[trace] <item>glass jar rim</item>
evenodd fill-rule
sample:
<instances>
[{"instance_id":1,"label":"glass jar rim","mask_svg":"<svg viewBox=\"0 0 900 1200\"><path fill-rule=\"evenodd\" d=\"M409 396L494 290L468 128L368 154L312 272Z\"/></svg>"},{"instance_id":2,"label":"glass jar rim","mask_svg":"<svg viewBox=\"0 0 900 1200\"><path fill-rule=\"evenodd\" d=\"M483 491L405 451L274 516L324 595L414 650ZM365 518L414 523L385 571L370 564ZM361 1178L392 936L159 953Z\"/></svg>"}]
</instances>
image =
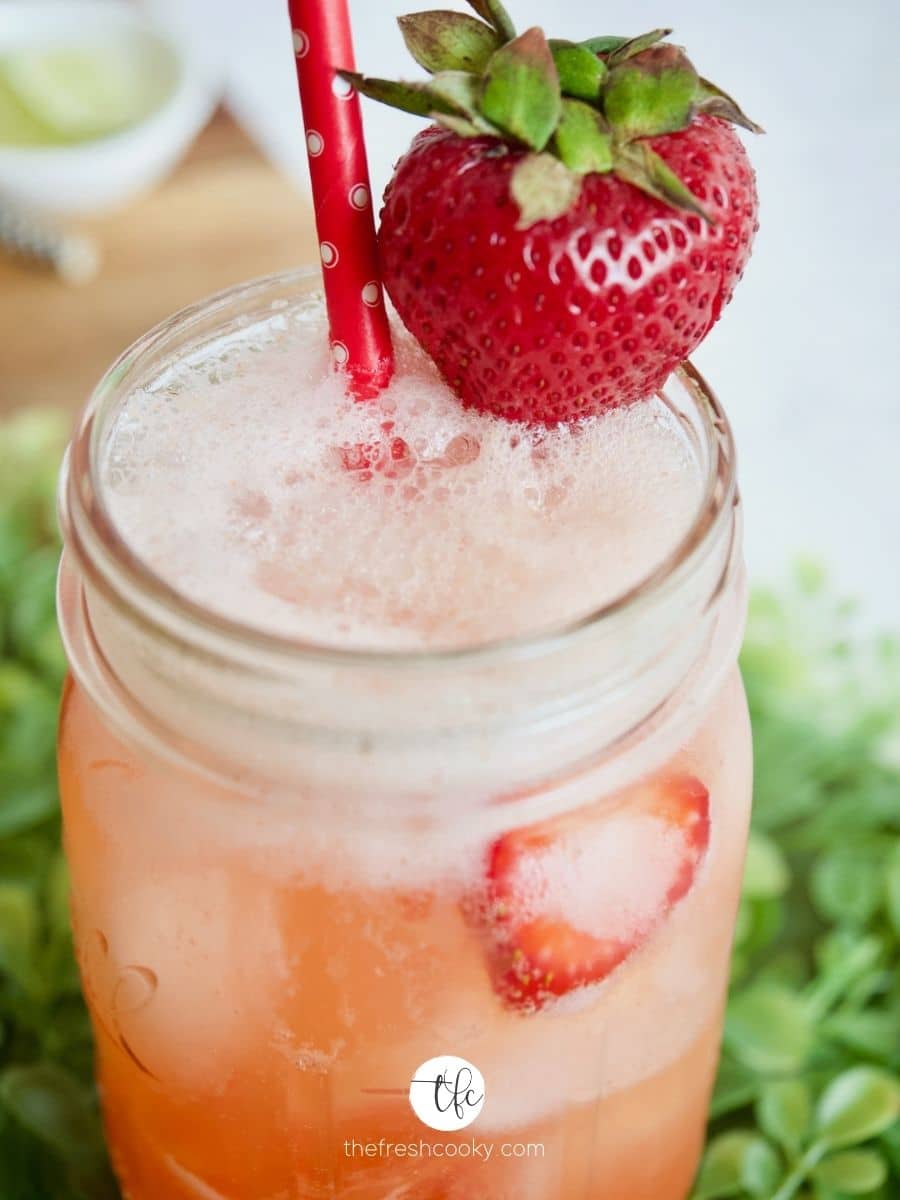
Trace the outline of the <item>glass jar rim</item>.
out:
<instances>
[{"instance_id":1,"label":"glass jar rim","mask_svg":"<svg viewBox=\"0 0 900 1200\"><path fill-rule=\"evenodd\" d=\"M59 492L60 519L66 541L87 578L120 608L166 635L194 644L185 631L202 629L205 642L212 641L220 654L238 650L278 663L279 674L294 664L317 661L339 667L406 669L447 666L468 667L550 654L583 632L614 628L617 621L646 605L664 601L701 560L737 502L736 455L731 426L716 396L695 366L686 360L675 372L700 414L709 449L704 487L694 518L674 547L641 580L587 614L532 631L459 646L416 649L339 647L269 631L217 612L190 599L149 566L125 541L104 502L99 470L108 404L120 397L131 370L151 354L237 304L249 308L275 291L288 298L321 278L317 268L305 267L264 276L220 291L176 312L135 341L108 369L90 396L64 459Z\"/></svg>"}]
</instances>

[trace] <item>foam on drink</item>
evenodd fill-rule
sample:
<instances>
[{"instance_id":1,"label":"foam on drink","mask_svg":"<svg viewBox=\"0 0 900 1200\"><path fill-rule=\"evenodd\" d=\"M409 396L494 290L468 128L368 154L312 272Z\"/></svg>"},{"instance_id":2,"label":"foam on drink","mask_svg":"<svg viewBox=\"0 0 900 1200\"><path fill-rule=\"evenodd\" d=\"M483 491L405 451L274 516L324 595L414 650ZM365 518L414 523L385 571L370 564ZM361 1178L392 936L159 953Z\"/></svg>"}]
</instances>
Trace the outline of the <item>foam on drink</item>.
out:
<instances>
[{"instance_id":1,"label":"foam on drink","mask_svg":"<svg viewBox=\"0 0 900 1200\"><path fill-rule=\"evenodd\" d=\"M654 399L567 427L536 431L462 408L412 339L397 329L398 370L394 382L377 400L361 403L348 399L328 360L324 307L308 300L197 348L130 393L113 424L102 465L106 504L125 538L151 568L193 600L242 623L305 641L349 647L405 648L458 646L534 632L589 614L639 582L677 545L699 508L703 477L689 438L663 401Z\"/></svg>"}]
</instances>

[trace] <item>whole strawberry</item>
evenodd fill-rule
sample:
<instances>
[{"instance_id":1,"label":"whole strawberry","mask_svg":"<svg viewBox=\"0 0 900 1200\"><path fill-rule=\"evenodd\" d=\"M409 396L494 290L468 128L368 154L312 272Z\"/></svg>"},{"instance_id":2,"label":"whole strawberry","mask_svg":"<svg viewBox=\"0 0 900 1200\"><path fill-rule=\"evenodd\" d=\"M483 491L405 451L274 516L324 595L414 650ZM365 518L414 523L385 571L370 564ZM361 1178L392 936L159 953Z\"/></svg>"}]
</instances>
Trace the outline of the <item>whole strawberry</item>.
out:
<instances>
[{"instance_id":1,"label":"whole strawberry","mask_svg":"<svg viewBox=\"0 0 900 1200\"><path fill-rule=\"evenodd\" d=\"M582 43L548 41L537 27L517 37L508 16L496 0L469 0L482 19L447 11L417 14L399 19L408 48L433 77L425 83L399 83L347 74L360 92L438 122L417 136L386 189L379 238L384 284L402 320L465 404L537 424L572 420L650 395L700 343L717 320L745 267L758 221L754 172L732 124L758 131L729 96L699 76L681 49L664 41L668 29L633 38L595 38Z\"/></svg>"}]
</instances>

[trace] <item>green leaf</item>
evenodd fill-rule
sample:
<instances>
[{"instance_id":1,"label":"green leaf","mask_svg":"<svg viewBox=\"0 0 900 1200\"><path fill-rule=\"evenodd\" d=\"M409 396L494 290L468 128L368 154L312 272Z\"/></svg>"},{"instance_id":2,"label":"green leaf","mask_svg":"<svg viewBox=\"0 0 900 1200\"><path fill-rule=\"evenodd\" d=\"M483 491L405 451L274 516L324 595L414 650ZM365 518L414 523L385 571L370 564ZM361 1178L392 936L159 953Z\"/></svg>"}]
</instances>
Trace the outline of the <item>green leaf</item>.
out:
<instances>
[{"instance_id":1,"label":"green leaf","mask_svg":"<svg viewBox=\"0 0 900 1200\"><path fill-rule=\"evenodd\" d=\"M767 1084L761 1094L756 1106L756 1116L761 1129L770 1138L793 1156L797 1156L809 1129L812 1116L812 1099L809 1087L801 1080L786 1080Z\"/></svg>"},{"instance_id":2,"label":"green leaf","mask_svg":"<svg viewBox=\"0 0 900 1200\"><path fill-rule=\"evenodd\" d=\"M714 1120L733 1113L753 1103L760 1089L760 1082L758 1076L726 1053L720 1060L714 1091L710 1107L711 1116Z\"/></svg>"},{"instance_id":3,"label":"green leaf","mask_svg":"<svg viewBox=\"0 0 900 1200\"><path fill-rule=\"evenodd\" d=\"M647 142L637 141L630 144L617 147L614 168L616 175L667 205L697 214L713 225L715 220L659 155L655 153Z\"/></svg>"},{"instance_id":4,"label":"green leaf","mask_svg":"<svg viewBox=\"0 0 900 1200\"><path fill-rule=\"evenodd\" d=\"M30 516L14 509L0 510L0 588L4 589L8 578L10 588L17 577L18 568L30 552L30 541L33 536Z\"/></svg>"},{"instance_id":5,"label":"green leaf","mask_svg":"<svg viewBox=\"0 0 900 1200\"><path fill-rule=\"evenodd\" d=\"M879 1140L879 1144L891 1165L893 1175L900 1181L900 1122L896 1122L883 1133Z\"/></svg>"},{"instance_id":6,"label":"green leaf","mask_svg":"<svg viewBox=\"0 0 900 1200\"><path fill-rule=\"evenodd\" d=\"M463 137L475 137L486 136L502 137L501 132L481 115L478 108L479 94L479 82L476 76L464 72L446 71L435 74L425 88L435 101L435 112L431 114L439 124Z\"/></svg>"},{"instance_id":7,"label":"green leaf","mask_svg":"<svg viewBox=\"0 0 900 1200\"><path fill-rule=\"evenodd\" d=\"M692 119L698 77L691 63L680 49L674 46L664 45L647 50L612 67L604 91L604 112L613 129L626 140L654 136L685 129Z\"/></svg>"},{"instance_id":8,"label":"green leaf","mask_svg":"<svg viewBox=\"0 0 900 1200\"><path fill-rule=\"evenodd\" d=\"M542 31L535 26L497 51L490 60L483 80L480 106L482 114L491 123L535 150L540 152L547 145L561 115L561 99L558 78L551 51Z\"/></svg>"},{"instance_id":9,"label":"green leaf","mask_svg":"<svg viewBox=\"0 0 900 1200\"><path fill-rule=\"evenodd\" d=\"M54 855L49 867L45 883L45 906L47 921L52 932L68 932L70 927L70 910L69 906L70 878L67 863L61 851Z\"/></svg>"},{"instance_id":10,"label":"green leaf","mask_svg":"<svg viewBox=\"0 0 900 1200\"><path fill-rule=\"evenodd\" d=\"M749 1131L737 1130L718 1135L710 1144L702 1162L694 1195L695 1200L717 1200L749 1194L755 1197L770 1197L783 1171L778 1155L765 1139Z\"/></svg>"},{"instance_id":11,"label":"green leaf","mask_svg":"<svg viewBox=\"0 0 900 1200\"><path fill-rule=\"evenodd\" d=\"M501 36L507 42L517 37L515 27L505 8L499 0L466 0L475 12L490 24Z\"/></svg>"},{"instance_id":12,"label":"green leaf","mask_svg":"<svg viewBox=\"0 0 900 1200\"><path fill-rule=\"evenodd\" d=\"M456 134L460 137L467 138L481 137L485 136L485 130L482 125L468 118L449 113L434 113L433 115L436 123Z\"/></svg>"},{"instance_id":13,"label":"green leaf","mask_svg":"<svg viewBox=\"0 0 900 1200\"><path fill-rule=\"evenodd\" d=\"M411 14L397 18L407 48L418 63L431 73L450 70L482 72L492 54L503 44L500 36L493 28L464 13L437 10Z\"/></svg>"},{"instance_id":14,"label":"green leaf","mask_svg":"<svg viewBox=\"0 0 900 1200\"><path fill-rule=\"evenodd\" d=\"M765 133L764 129L746 116L733 98L708 80L700 77L696 100L697 111L729 121L757 134Z\"/></svg>"},{"instance_id":15,"label":"green leaf","mask_svg":"<svg viewBox=\"0 0 900 1200\"><path fill-rule=\"evenodd\" d=\"M900 1084L895 1077L874 1068L862 1066L849 1069L830 1082L819 1101L816 1113L816 1124L819 1138L831 1148L841 1148L867 1141L888 1129L900 1115Z\"/></svg>"},{"instance_id":16,"label":"green leaf","mask_svg":"<svg viewBox=\"0 0 900 1200\"><path fill-rule=\"evenodd\" d=\"M821 1028L826 1037L840 1043L856 1056L875 1060L888 1067L900 1066L900 1012L869 1009L861 1012L839 1012L828 1017Z\"/></svg>"},{"instance_id":17,"label":"green leaf","mask_svg":"<svg viewBox=\"0 0 900 1200\"><path fill-rule=\"evenodd\" d=\"M785 906L780 899L754 899L744 896L739 904L738 925L738 946L744 953L755 954L773 943L783 928L785 921Z\"/></svg>"},{"instance_id":18,"label":"green leaf","mask_svg":"<svg viewBox=\"0 0 900 1200\"><path fill-rule=\"evenodd\" d=\"M13 883L24 884L37 890L46 872L48 863L54 852L53 846L39 833L21 835L0 840L0 880L5 883Z\"/></svg>"},{"instance_id":19,"label":"green leaf","mask_svg":"<svg viewBox=\"0 0 900 1200\"><path fill-rule=\"evenodd\" d=\"M495 128L481 116L478 108L480 87L478 77L470 73L458 71L443 71L434 75L425 86L426 93L434 99L434 109L444 109L469 120L484 133L499 133Z\"/></svg>"},{"instance_id":20,"label":"green leaf","mask_svg":"<svg viewBox=\"0 0 900 1200\"><path fill-rule=\"evenodd\" d=\"M10 605L9 616L9 633L13 648L23 661L31 661L38 668L45 666L43 656L34 652L49 633L56 640L55 586L59 557L56 547L49 546L29 554L22 563L17 578L15 594Z\"/></svg>"},{"instance_id":21,"label":"green leaf","mask_svg":"<svg viewBox=\"0 0 900 1200\"><path fill-rule=\"evenodd\" d=\"M881 1155L874 1151L848 1151L828 1157L813 1169L813 1177L820 1186L851 1196L864 1195L872 1192L883 1184L887 1177L887 1166Z\"/></svg>"},{"instance_id":22,"label":"green leaf","mask_svg":"<svg viewBox=\"0 0 900 1200\"><path fill-rule=\"evenodd\" d=\"M882 892L882 876L877 857L852 847L838 847L818 860L813 869L810 880L811 894L816 907L824 919L840 924L863 925L869 921L879 906Z\"/></svg>"},{"instance_id":23,"label":"green leaf","mask_svg":"<svg viewBox=\"0 0 900 1200\"><path fill-rule=\"evenodd\" d=\"M889 920L896 936L900 939L900 842L898 842L888 860L885 871L885 881L886 903Z\"/></svg>"},{"instance_id":24,"label":"green leaf","mask_svg":"<svg viewBox=\"0 0 900 1200\"><path fill-rule=\"evenodd\" d=\"M0 1074L0 1103L17 1122L34 1136L62 1155L76 1159L96 1155L101 1144L100 1129L90 1096L69 1073L48 1064L8 1068Z\"/></svg>"},{"instance_id":25,"label":"green leaf","mask_svg":"<svg viewBox=\"0 0 900 1200\"><path fill-rule=\"evenodd\" d=\"M541 220L552 220L569 210L577 200L581 189L581 178L551 154L529 154L517 164L511 176L511 194L519 209L520 215L517 228L527 228Z\"/></svg>"},{"instance_id":26,"label":"green leaf","mask_svg":"<svg viewBox=\"0 0 900 1200\"><path fill-rule=\"evenodd\" d=\"M337 74L353 86L356 91L363 95L394 108L419 116L429 116L436 109L435 98L429 94L426 84L398 82L375 77L365 76L359 73L341 70Z\"/></svg>"},{"instance_id":27,"label":"green leaf","mask_svg":"<svg viewBox=\"0 0 900 1200\"><path fill-rule=\"evenodd\" d=\"M102 1161L68 1163L66 1172L68 1184L77 1200L121 1200L121 1194L107 1162Z\"/></svg>"},{"instance_id":28,"label":"green leaf","mask_svg":"<svg viewBox=\"0 0 900 1200\"><path fill-rule=\"evenodd\" d=\"M647 33L623 40L613 39L619 43L611 48L607 62L610 67L634 57L654 46L672 33L672 29L656 29Z\"/></svg>"},{"instance_id":29,"label":"green leaf","mask_svg":"<svg viewBox=\"0 0 900 1200\"><path fill-rule=\"evenodd\" d=\"M7 973L26 989L30 986L33 976L33 963L38 932L38 922L37 899L33 888L21 884L0 882L0 970Z\"/></svg>"},{"instance_id":30,"label":"green leaf","mask_svg":"<svg viewBox=\"0 0 900 1200\"><path fill-rule=\"evenodd\" d=\"M39 1147L12 1122L6 1114L0 1114L0 1195L5 1200L57 1200L47 1188L46 1154L38 1154Z\"/></svg>"},{"instance_id":31,"label":"green leaf","mask_svg":"<svg viewBox=\"0 0 900 1200\"><path fill-rule=\"evenodd\" d=\"M2 787L0 806L0 837L6 837L39 826L58 813L58 799L55 782L50 778L31 782L12 779L3 780L0 772Z\"/></svg>"},{"instance_id":32,"label":"green leaf","mask_svg":"<svg viewBox=\"0 0 900 1200\"><path fill-rule=\"evenodd\" d=\"M607 55L625 45L629 40L628 38L615 36L599 36L592 38L586 39L578 43L596 55Z\"/></svg>"},{"instance_id":33,"label":"green leaf","mask_svg":"<svg viewBox=\"0 0 900 1200\"><path fill-rule=\"evenodd\" d=\"M607 65L586 47L581 44L552 39L549 43L559 78L562 95L595 103L600 95L602 83L607 74Z\"/></svg>"},{"instance_id":34,"label":"green leaf","mask_svg":"<svg viewBox=\"0 0 900 1200\"><path fill-rule=\"evenodd\" d=\"M77 1073L78 1078L87 1085L92 1077L93 1059L93 1047L90 1023L80 991L69 989L69 979L57 978L55 982L60 990L48 1010L47 1028L42 1031L42 1047L46 1056L55 1062ZM71 958L71 946L69 952Z\"/></svg>"},{"instance_id":35,"label":"green leaf","mask_svg":"<svg viewBox=\"0 0 900 1200\"><path fill-rule=\"evenodd\" d=\"M742 892L745 897L756 898L769 898L782 896L787 889L790 881L790 872L783 852L773 840L758 832L751 831L747 848L742 887Z\"/></svg>"},{"instance_id":36,"label":"green leaf","mask_svg":"<svg viewBox=\"0 0 900 1200\"><path fill-rule=\"evenodd\" d=\"M814 1042L815 1028L804 999L788 989L772 984L759 984L753 988L737 994L728 1005L725 1029L725 1042L735 1057L747 1067L762 1074L778 1074L798 1071L804 1066Z\"/></svg>"},{"instance_id":37,"label":"green leaf","mask_svg":"<svg viewBox=\"0 0 900 1200\"><path fill-rule=\"evenodd\" d=\"M564 99L562 103L562 115L554 136L554 146L559 157L567 167L579 174L594 172L606 173L612 169L613 163L612 137L601 115L591 106L576 100Z\"/></svg>"},{"instance_id":38,"label":"green leaf","mask_svg":"<svg viewBox=\"0 0 900 1200\"><path fill-rule=\"evenodd\" d=\"M482 117L478 110L478 78L470 73L459 71L444 71L436 74L426 82L399 82L342 71L340 75L353 85L360 93L387 105L417 115L430 117L458 132L466 130L465 136L496 135L500 132Z\"/></svg>"},{"instance_id":39,"label":"green leaf","mask_svg":"<svg viewBox=\"0 0 900 1200\"><path fill-rule=\"evenodd\" d=\"M750 1196L765 1200L770 1200L783 1174L783 1165L777 1152L764 1138L760 1137L753 1140L746 1148L743 1167L743 1186Z\"/></svg>"},{"instance_id":40,"label":"green leaf","mask_svg":"<svg viewBox=\"0 0 900 1200\"><path fill-rule=\"evenodd\" d=\"M882 939L873 934L861 934L858 930L844 926L833 927L820 941L815 943L815 956L820 972L820 977L813 985L813 989L823 989L834 993L833 999L839 999L845 990L879 964L885 955L885 945Z\"/></svg>"}]
</instances>

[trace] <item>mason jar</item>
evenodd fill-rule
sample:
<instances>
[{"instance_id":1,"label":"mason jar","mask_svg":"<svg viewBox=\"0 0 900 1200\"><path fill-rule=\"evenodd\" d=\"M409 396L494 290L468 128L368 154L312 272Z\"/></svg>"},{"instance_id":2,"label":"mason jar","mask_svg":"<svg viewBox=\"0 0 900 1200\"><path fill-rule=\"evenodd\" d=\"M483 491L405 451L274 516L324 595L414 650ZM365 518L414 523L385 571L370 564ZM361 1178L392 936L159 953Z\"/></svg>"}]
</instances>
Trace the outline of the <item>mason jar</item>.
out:
<instances>
[{"instance_id":1,"label":"mason jar","mask_svg":"<svg viewBox=\"0 0 900 1200\"><path fill-rule=\"evenodd\" d=\"M673 374L660 396L685 429L703 477L702 500L691 526L648 577L589 616L542 633L447 650L359 650L299 641L207 610L149 567L111 518L100 459L128 393L213 336L308 299L318 283L303 272L245 285L179 314L136 343L108 372L91 399L68 452L60 487L65 546L59 581L59 614L71 670L61 713L59 767L77 952L96 1039L97 1069L113 1162L129 1200L293 1200L308 1196L380 1200L685 1200L698 1161L716 1062L749 812L752 768L748 716L736 662L746 604L733 440L719 403L689 363ZM512 920L517 856L561 847L562 874L541 876L544 892L590 885L619 916L610 926L605 911L576 931L542 912ZM563 988L552 956L563 940L572 974Z\"/></svg>"}]
</instances>

